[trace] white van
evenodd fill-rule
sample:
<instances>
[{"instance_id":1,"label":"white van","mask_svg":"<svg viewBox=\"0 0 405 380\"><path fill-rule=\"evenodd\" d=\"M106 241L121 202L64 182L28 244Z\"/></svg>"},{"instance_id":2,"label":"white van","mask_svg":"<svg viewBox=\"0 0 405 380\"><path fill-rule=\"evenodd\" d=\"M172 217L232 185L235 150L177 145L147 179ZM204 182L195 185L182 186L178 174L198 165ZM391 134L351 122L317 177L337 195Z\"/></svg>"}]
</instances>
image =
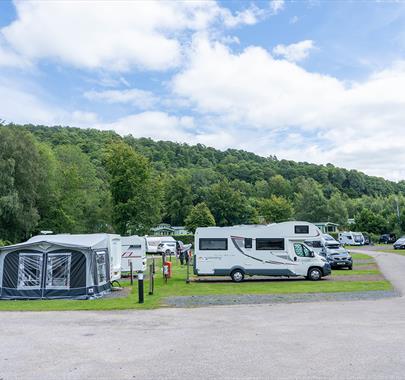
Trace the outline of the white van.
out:
<instances>
[{"instance_id":1,"label":"white van","mask_svg":"<svg viewBox=\"0 0 405 380\"><path fill-rule=\"evenodd\" d=\"M339 233L338 238L339 242L343 245L364 245L365 240L363 234L359 232L346 231L344 232Z\"/></svg>"},{"instance_id":2,"label":"white van","mask_svg":"<svg viewBox=\"0 0 405 380\"><path fill-rule=\"evenodd\" d=\"M130 272L130 264L132 261L132 267L134 272L142 272L146 270L147 259L146 256L146 238L135 235L121 238L122 247L122 251L121 268L122 272Z\"/></svg>"},{"instance_id":3,"label":"white van","mask_svg":"<svg viewBox=\"0 0 405 380\"><path fill-rule=\"evenodd\" d=\"M308 239L320 239L321 231L312 223L295 221L266 225L245 225L230 227L211 227L197 228L195 235L195 245L194 274L201 276L231 276L232 280L236 282L243 281L245 275L261 275L294 277L303 276L311 280L318 280L331 273L331 268L326 259L314 253L312 249L303 242Z\"/></svg>"}]
</instances>

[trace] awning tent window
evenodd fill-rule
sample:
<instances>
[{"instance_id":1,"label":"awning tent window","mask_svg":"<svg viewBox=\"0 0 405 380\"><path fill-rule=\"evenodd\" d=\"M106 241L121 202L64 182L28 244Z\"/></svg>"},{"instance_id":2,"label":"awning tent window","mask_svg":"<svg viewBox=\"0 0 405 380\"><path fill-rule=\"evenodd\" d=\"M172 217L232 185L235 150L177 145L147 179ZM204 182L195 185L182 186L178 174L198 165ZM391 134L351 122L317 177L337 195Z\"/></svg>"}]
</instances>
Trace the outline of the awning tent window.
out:
<instances>
[{"instance_id":1,"label":"awning tent window","mask_svg":"<svg viewBox=\"0 0 405 380\"><path fill-rule=\"evenodd\" d=\"M69 289L70 285L71 254L67 253L52 253L48 254L47 265L46 288L51 289Z\"/></svg>"},{"instance_id":2,"label":"awning tent window","mask_svg":"<svg viewBox=\"0 0 405 380\"><path fill-rule=\"evenodd\" d=\"M21 253L19 257L18 278L18 289L40 289L41 287L42 274L43 262L43 254L27 253Z\"/></svg>"},{"instance_id":3,"label":"awning tent window","mask_svg":"<svg viewBox=\"0 0 405 380\"><path fill-rule=\"evenodd\" d=\"M101 285L106 283L107 281L107 275L106 256L106 252L102 251L103 252L97 252L96 256L97 270L98 284Z\"/></svg>"}]
</instances>

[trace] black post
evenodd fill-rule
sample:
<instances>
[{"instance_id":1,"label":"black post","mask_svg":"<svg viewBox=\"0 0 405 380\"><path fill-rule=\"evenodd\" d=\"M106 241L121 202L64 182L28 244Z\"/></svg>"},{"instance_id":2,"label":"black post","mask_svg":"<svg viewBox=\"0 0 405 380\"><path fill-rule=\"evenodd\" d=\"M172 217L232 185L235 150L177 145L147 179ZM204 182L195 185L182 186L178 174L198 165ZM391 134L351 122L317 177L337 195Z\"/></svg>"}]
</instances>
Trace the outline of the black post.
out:
<instances>
[{"instance_id":1,"label":"black post","mask_svg":"<svg viewBox=\"0 0 405 380\"><path fill-rule=\"evenodd\" d=\"M154 291L154 278L153 265L152 263L149 267L149 295L153 295Z\"/></svg>"},{"instance_id":2,"label":"black post","mask_svg":"<svg viewBox=\"0 0 405 380\"><path fill-rule=\"evenodd\" d=\"M153 270L153 274L157 273L156 272L155 263L155 257L153 257L152 260Z\"/></svg>"},{"instance_id":3,"label":"black post","mask_svg":"<svg viewBox=\"0 0 405 380\"><path fill-rule=\"evenodd\" d=\"M138 275L138 293L139 303L144 303L144 285L143 276L143 272L139 272Z\"/></svg>"},{"instance_id":4,"label":"black post","mask_svg":"<svg viewBox=\"0 0 405 380\"><path fill-rule=\"evenodd\" d=\"M129 264L130 266L130 283L132 287L133 284L133 264L131 259Z\"/></svg>"}]
</instances>

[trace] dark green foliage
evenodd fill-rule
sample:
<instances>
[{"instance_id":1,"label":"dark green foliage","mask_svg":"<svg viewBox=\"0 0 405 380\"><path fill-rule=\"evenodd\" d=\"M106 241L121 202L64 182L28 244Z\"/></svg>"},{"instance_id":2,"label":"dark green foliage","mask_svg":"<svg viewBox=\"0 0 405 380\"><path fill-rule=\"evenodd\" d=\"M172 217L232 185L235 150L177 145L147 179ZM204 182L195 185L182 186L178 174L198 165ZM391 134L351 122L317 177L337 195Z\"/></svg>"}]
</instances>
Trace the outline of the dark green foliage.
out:
<instances>
[{"instance_id":1,"label":"dark green foliage","mask_svg":"<svg viewBox=\"0 0 405 380\"><path fill-rule=\"evenodd\" d=\"M259 211L260 215L266 223L276 223L288 220L292 218L294 210L291 203L285 198L273 195L267 199L263 199L259 201Z\"/></svg>"},{"instance_id":2,"label":"dark green foliage","mask_svg":"<svg viewBox=\"0 0 405 380\"><path fill-rule=\"evenodd\" d=\"M195 230L199 227L204 227L215 226L215 220L210 210L205 203L200 203L193 207L188 215L185 220L185 225L190 232L195 233Z\"/></svg>"},{"instance_id":3,"label":"dark green foliage","mask_svg":"<svg viewBox=\"0 0 405 380\"><path fill-rule=\"evenodd\" d=\"M382 229L399 234L405 229L405 181L396 183L351 170L337 168L330 164L320 165L282 160L272 156L265 158L245 151L232 149L221 151L198 144L194 146L128 136L123 138L113 132L76 128L8 125L0 127L0 239L16 242L44 229L60 232L89 232L106 231L148 233L149 227L162 221L182 226L193 207L204 202L212 212L217 225L279 221L291 218L312 221L333 221L347 228L347 218L360 218L359 227L365 232L369 227L374 231ZM362 211L368 209L377 217L367 224ZM397 218L397 202L402 216Z\"/></svg>"},{"instance_id":4,"label":"dark green foliage","mask_svg":"<svg viewBox=\"0 0 405 380\"><path fill-rule=\"evenodd\" d=\"M152 170L147 159L141 155L137 153L129 146L123 142L111 144L108 150L105 161L110 177L110 185L113 204L112 210L113 220L113 224L117 232L123 235L130 234L147 234L153 226L160 221L160 211L161 207L160 190L156 175Z\"/></svg>"},{"instance_id":5,"label":"dark green foliage","mask_svg":"<svg viewBox=\"0 0 405 380\"><path fill-rule=\"evenodd\" d=\"M355 216L356 223L355 227L357 231L365 231L370 233L379 234L385 233L387 230L387 222L381 215L375 214L371 211L367 209L363 209L360 213Z\"/></svg>"}]
</instances>

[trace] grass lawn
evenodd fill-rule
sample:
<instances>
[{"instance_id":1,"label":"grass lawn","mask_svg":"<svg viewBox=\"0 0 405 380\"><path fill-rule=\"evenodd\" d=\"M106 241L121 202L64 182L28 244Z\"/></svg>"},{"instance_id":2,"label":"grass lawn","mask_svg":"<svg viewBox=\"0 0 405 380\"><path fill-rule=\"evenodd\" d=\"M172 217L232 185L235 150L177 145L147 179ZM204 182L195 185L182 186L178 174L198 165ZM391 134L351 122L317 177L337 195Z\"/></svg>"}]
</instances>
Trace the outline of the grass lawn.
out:
<instances>
[{"instance_id":1,"label":"grass lawn","mask_svg":"<svg viewBox=\"0 0 405 380\"><path fill-rule=\"evenodd\" d=\"M354 260L363 259L368 259L373 260L373 257L369 255L360 253L350 253L350 254Z\"/></svg>"},{"instance_id":2,"label":"grass lawn","mask_svg":"<svg viewBox=\"0 0 405 380\"><path fill-rule=\"evenodd\" d=\"M387 281L340 281L326 280L315 282L299 279L282 280L278 279L247 281L238 284L228 281L213 281L185 283L186 273L186 268L173 261L173 277L165 284L160 272L157 271L155 279L155 292L153 296L148 295L148 281L145 281L145 304L137 304L137 282L128 297L118 298L102 298L94 300L64 300L0 301L0 310L19 311L75 310L111 310L134 309L151 309L164 306L164 298L168 296L182 296L220 294L270 294L346 292L380 290L392 290L391 284ZM377 274L378 270L364 271L342 271L333 271L333 274L342 275L365 274ZM130 286L128 281L123 281L122 285Z\"/></svg>"},{"instance_id":3,"label":"grass lawn","mask_svg":"<svg viewBox=\"0 0 405 380\"><path fill-rule=\"evenodd\" d=\"M364 270L348 270L342 269L344 270L334 270L332 271L332 275L337 276L343 276L361 275L373 275L380 274L380 272L378 269ZM354 264L354 267L356 267L356 264Z\"/></svg>"}]
</instances>

